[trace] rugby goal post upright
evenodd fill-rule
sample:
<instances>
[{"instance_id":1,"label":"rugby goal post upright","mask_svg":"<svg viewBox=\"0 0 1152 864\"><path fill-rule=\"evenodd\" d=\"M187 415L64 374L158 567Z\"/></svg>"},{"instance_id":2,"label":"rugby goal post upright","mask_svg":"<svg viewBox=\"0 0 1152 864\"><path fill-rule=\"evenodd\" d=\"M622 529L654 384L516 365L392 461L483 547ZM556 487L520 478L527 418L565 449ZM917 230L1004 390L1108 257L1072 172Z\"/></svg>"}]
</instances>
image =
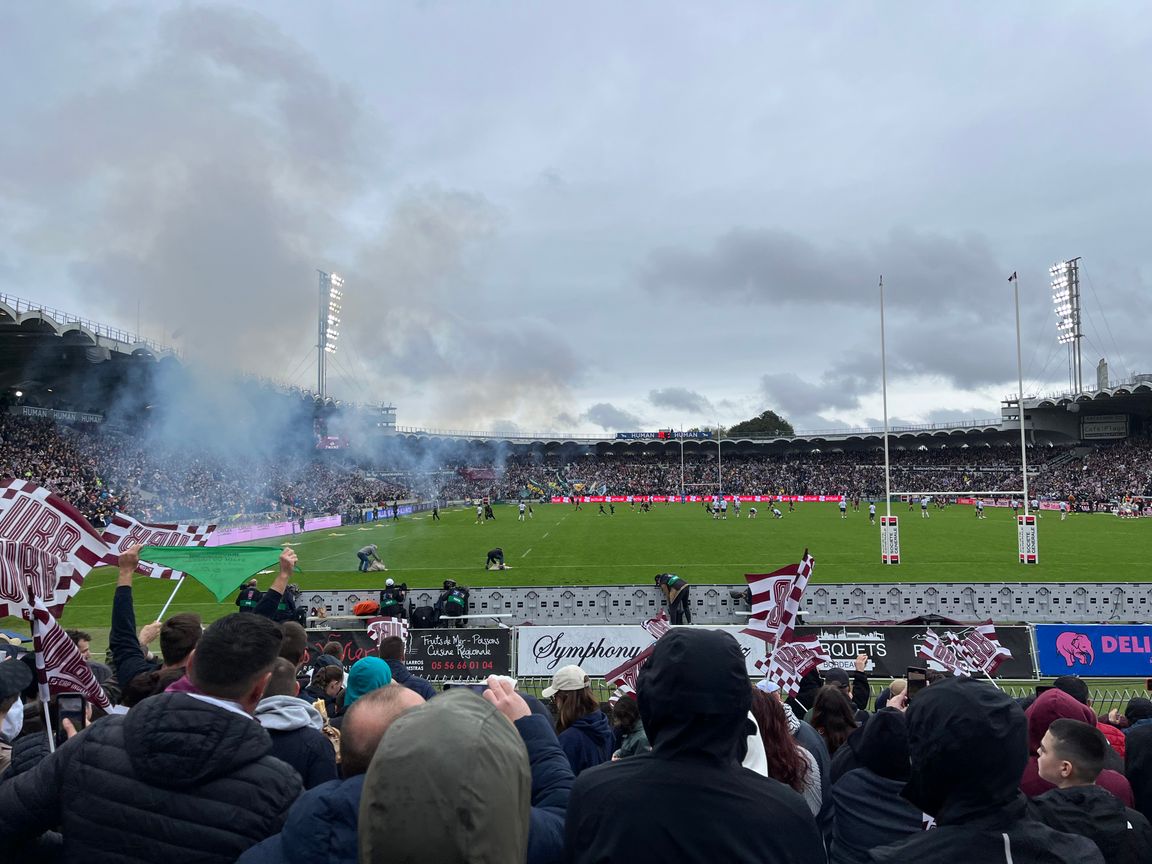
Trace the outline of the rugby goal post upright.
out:
<instances>
[{"instance_id":1,"label":"rugby goal post upright","mask_svg":"<svg viewBox=\"0 0 1152 864\"><path fill-rule=\"evenodd\" d=\"M900 551L898 517L892 515L891 510L890 456L889 449L889 423L887 403L886 348L883 275L879 279L882 382L883 417L884 429L883 441L885 496L885 513L881 518L881 555L883 564L899 565L900 561Z\"/></svg>"}]
</instances>

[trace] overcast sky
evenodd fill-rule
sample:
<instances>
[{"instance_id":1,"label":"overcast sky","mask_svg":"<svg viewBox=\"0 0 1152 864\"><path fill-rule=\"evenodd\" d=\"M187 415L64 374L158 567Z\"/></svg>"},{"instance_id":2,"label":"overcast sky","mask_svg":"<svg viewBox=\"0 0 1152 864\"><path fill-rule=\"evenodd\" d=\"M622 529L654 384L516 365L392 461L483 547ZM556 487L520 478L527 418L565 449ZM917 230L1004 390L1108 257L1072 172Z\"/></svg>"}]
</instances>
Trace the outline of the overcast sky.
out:
<instances>
[{"instance_id":1,"label":"overcast sky","mask_svg":"<svg viewBox=\"0 0 1152 864\"><path fill-rule=\"evenodd\" d=\"M994 415L1017 381L1010 272L1021 273L1026 390L1050 391L1067 385L1066 351L1056 344L1047 269L1058 258L1083 256L1088 372L1106 355L1116 376L1152 370L1147 348L1152 220L1152 18L1136 3L544 3L459 1L411 3L7 3L0 7L0 290L133 330L174 345L203 367L250 371L305 385L313 381L317 267L346 276L345 328L328 381L337 397L396 402L400 424L442 428L600 431L735 422L772 407L802 429L868 425L881 416L877 278L886 279L890 413L910 422Z\"/></svg>"}]
</instances>

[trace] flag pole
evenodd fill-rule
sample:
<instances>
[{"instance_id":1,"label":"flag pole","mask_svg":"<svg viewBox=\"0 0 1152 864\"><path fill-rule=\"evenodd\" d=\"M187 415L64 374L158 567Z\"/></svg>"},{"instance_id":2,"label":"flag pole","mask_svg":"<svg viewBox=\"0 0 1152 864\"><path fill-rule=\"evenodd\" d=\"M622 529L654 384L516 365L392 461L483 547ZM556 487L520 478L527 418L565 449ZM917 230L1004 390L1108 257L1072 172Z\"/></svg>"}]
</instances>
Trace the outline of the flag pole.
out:
<instances>
[{"instance_id":1,"label":"flag pole","mask_svg":"<svg viewBox=\"0 0 1152 864\"><path fill-rule=\"evenodd\" d=\"M1020 432L1022 475L1023 482L1024 508L1025 518L1029 515L1030 501L1027 468L1025 421L1025 414L1023 402L1021 331L1019 292L1018 286L1019 282L1017 272L1014 271L1010 280L1013 284L1014 289L1015 309L1016 341L1018 372L1018 409Z\"/></svg>"},{"instance_id":2,"label":"flag pole","mask_svg":"<svg viewBox=\"0 0 1152 864\"><path fill-rule=\"evenodd\" d=\"M881 275L879 280L882 371L882 399L883 403L884 443L885 516L891 518L889 436L889 429L887 399L886 354L884 296L883 276Z\"/></svg>"},{"instance_id":3,"label":"flag pole","mask_svg":"<svg viewBox=\"0 0 1152 864\"><path fill-rule=\"evenodd\" d=\"M48 702L44 697L44 689L41 685L41 671L44 666L44 662L41 654L40 641L37 637L35 617L35 612L29 609L30 617L29 621L33 640L33 651L35 660L38 696L42 709L45 733L47 737L48 749L50 754L56 752L55 738L51 723L50 711Z\"/></svg>"},{"instance_id":4,"label":"flag pole","mask_svg":"<svg viewBox=\"0 0 1152 864\"><path fill-rule=\"evenodd\" d=\"M156 618L157 621L161 621L183 583L186 577L181 576L172 593Z\"/></svg>"}]
</instances>

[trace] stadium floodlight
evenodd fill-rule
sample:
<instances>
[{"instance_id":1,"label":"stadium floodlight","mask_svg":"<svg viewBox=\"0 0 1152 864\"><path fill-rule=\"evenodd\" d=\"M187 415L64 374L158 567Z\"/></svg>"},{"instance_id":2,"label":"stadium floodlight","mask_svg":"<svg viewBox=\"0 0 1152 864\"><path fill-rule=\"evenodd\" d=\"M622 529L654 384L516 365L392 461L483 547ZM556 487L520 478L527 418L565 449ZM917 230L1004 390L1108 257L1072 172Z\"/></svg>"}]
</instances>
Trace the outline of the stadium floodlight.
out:
<instances>
[{"instance_id":1,"label":"stadium floodlight","mask_svg":"<svg viewBox=\"0 0 1152 864\"><path fill-rule=\"evenodd\" d=\"M318 352L318 364L317 391L322 398L326 395L326 367L325 354L335 354L338 346L344 288L344 279L337 274L319 271L319 311L317 348Z\"/></svg>"},{"instance_id":2,"label":"stadium floodlight","mask_svg":"<svg viewBox=\"0 0 1152 864\"><path fill-rule=\"evenodd\" d=\"M1078 270L1078 257L1064 261L1055 262L1049 269L1051 279L1052 301L1057 320L1056 324L1058 343L1071 345L1073 378L1071 384L1077 393L1082 392L1082 362L1080 354L1081 326L1081 309Z\"/></svg>"}]
</instances>

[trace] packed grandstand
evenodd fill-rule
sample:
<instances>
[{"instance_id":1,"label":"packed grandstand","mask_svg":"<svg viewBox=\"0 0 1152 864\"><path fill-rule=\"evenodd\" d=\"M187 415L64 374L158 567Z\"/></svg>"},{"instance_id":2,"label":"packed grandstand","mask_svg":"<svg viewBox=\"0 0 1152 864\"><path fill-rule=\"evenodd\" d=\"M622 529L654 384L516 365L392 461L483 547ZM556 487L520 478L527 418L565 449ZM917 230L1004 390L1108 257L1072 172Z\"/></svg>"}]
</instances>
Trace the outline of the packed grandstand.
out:
<instances>
[{"instance_id":1,"label":"packed grandstand","mask_svg":"<svg viewBox=\"0 0 1152 864\"><path fill-rule=\"evenodd\" d=\"M401 439L382 449L375 461L353 460L338 452L305 450L294 460L245 461L239 464L208 451L158 449L129 434L107 431L97 424L64 424L49 419L9 416L0 418L0 473L36 482L58 492L100 525L118 509L150 521L225 519L296 512L345 514L362 505L404 500L457 501L486 497L508 500L590 495L633 496L700 495L881 497L884 487L882 450L723 454L718 466L715 451L686 457L683 468L677 456L654 453L597 453L594 444L583 454L514 453L514 444L444 447L445 456L430 463L427 444ZM1096 506L1152 495L1152 441L1144 437L1095 446L1073 445L1033 448L1030 484L1036 498L1073 501ZM1021 488L1019 454L1011 446L892 450L892 489L949 491L956 494Z\"/></svg>"}]
</instances>

